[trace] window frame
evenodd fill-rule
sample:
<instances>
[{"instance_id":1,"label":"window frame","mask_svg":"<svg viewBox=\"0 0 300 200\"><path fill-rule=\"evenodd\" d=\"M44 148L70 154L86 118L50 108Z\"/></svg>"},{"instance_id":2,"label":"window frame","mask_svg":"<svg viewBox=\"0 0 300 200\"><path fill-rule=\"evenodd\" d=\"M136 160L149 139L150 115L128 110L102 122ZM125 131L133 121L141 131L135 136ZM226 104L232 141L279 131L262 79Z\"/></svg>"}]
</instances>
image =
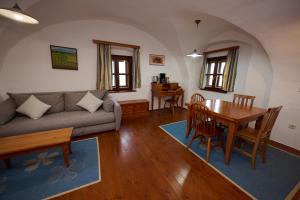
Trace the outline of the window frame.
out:
<instances>
[{"instance_id":1,"label":"window frame","mask_svg":"<svg viewBox=\"0 0 300 200\"><path fill-rule=\"evenodd\" d=\"M133 60L132 56L116 55L111 55L111 62L114 62L114 74L112 69L111 69L112 71L111 75L111 79L113 82L113 76L115 76L115 87L112 87L112 91L111 89L110 92L116 92L129 91L133 91L133 85L132 80L133 82L132 71L132 60ZM119 73L119 61L121 61L122 60L126 60L128 64L128 72L124 73ZM128 86L126 87L121 87L119 83L119 76L122 75L128 76ZM127 77L126 80L127 82Z\"/></svg>"},{"instance_id":2,"label":"window frame","mask_svg":"<svg viewBox=\"0 0 300 200\"><path fill-rule=\"evenodd\" d=\"M205 82L206 84L203 90L214 91L214 92L227 93L227 91L223 90L222 87L220 87L216 86L219 81L219 77L222 76L223 76L223 80L224 82L224 77L225 67L223 73L218 73L219 69L220 68L222 63L225 61L225 65L226 67L227 57L228 56L219 56L217 57L211 57L207 58L206 64L205 75ZM215 63L214 72L212 73L207 73L212 63ZM208 83L208 78L209 76L213 76L213 78L212 85L210 86L206 83Z\"/></svg>"}]
</instances>

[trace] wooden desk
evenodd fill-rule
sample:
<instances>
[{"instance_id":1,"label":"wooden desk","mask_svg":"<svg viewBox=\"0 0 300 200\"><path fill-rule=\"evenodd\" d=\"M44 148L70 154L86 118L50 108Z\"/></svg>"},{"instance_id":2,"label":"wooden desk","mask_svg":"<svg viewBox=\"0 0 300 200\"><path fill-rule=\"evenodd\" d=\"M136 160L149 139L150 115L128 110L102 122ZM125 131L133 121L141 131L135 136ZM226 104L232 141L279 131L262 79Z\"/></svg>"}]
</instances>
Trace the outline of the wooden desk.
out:
<instances>
[{"instance_id":1,"label":"wooden desk","mask_svg":"<svg viewBox=\"0 0 300 200\"><path fill-rule=\"evenodd\" d=\"M4 159L7 168L11 168L10 158L17 155L29 152L37 151L52 148L61 147L63 151L64 161L66 166L69 167L69 162L68 158L70 151L71 135L74 128L65 128L63 129L46 131L28 134L12 136L4 137L0 137L0 159Z\"/></svg>"},{"instance_id":2,"label":"wooden desk","mask_svg":"<svg viewBox=\"0 0 300 200\"><path fill-rule=\"evenodd\" d=\"M244 124L252 121L256 121L255 129L259 129L261 125L263 117L267 111L266 109L254 107L250 108L249 106L245 107L240 106L233 103L217 99L218 100L206 100L205 105L213 112L216 117L217 122L221 123L228 126L227 140L226 143L225 164L229 164L234 137L237 131L239 124ZM187 125L186 136L189 136L191 129L191 119L188 111L187 118ZM188 103L186 105L190 106Z\"/></svg>"},{"instance_id":3,"label":"wooden desk","mask_svg":"<svg viewBox=\"0 0 300 200\"><path fill-rule=\"evenodd\" d=\"M171 97L175 95L176 94L176 90L180 88L181 90L181 88L178 83L168 83L164 84L160 83L152 83L151 96L151 110L155 109L154 108L154 97L156 96L158 99L158 109L162 108L161 107L161 99L165 97ZM182 91L181 102L181 107L183 107L184 93L183 89Z\"/></svg>"}]
</instances>

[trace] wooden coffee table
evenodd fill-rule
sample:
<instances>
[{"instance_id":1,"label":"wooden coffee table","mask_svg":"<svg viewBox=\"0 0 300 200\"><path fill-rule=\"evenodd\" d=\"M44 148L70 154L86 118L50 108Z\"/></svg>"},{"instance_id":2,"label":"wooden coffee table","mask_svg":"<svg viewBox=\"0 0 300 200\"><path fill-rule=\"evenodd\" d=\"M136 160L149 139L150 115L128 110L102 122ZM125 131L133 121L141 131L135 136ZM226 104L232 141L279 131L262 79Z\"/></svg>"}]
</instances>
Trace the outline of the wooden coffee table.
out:
<instances>
[{"instance_id":1,"label":"wooden coffee table","mask_svg":"<svg viewBox=\"0 0 300 200\"><path fill-rule=\"evenodd\" d=\"M39 132L28 134L13 136L4 137L0 137L0 159L4 160L7 167L8 168L12 167L11 166L10 158L17 155L35 151L45 150L50 148L61 147L63 151L64 161L67 168L69 165L69 161L68 157L71 150L70 148L71 140L71 135L74 128L63 128L65 129L54 130Z\"/></svg>"}]
</instances>

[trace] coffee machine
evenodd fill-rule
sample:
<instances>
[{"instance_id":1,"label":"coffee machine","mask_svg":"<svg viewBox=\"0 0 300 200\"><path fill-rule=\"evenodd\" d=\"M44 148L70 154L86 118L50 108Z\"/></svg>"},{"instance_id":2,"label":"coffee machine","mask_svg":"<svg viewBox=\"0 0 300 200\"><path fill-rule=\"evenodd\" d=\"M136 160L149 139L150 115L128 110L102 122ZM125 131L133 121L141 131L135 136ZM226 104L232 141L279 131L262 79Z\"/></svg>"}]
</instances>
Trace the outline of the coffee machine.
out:
<instances>
[{"instance_id":1,"label":"coffee machine","mask_svg":"<svg viewBox=\"0 0 300 200\"><path fill-rule=\"evenodd\" d=\"M159 76L159 82L162 83L166 83L166 74L164 73L160 73Z\"/></svg>"}]
</instances>

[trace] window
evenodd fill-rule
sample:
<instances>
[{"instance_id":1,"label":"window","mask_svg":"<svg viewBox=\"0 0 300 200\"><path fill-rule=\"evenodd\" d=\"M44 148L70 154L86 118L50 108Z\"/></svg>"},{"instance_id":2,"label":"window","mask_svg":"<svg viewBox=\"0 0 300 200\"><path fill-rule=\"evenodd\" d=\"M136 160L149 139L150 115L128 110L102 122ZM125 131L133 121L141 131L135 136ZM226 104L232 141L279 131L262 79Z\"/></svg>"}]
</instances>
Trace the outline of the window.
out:
<instances>
[{"instance_id":1,"label":"window","mask_svg":"<svg viewBox=\"0 0 300 200\"><path fill-rule=\"evenodd\" d=\"M224 74L226 64L227 56L223 56L221 57L217 57L207 58L207 63L205 75L205 90L208 90L220 92L225 92L222 88L223 84Z\"/></svg>"},{"instance_id":2,"label":"window","mask_svg":"<svg viewBox=\"0 0 300 200\"><path fill-rule=\"evenodd\" d=\"M115 91L132 90L132 57L130 56L124 56L116 55L112 55L112 80L112 90Z\"/></svg>"}]
</instances>

